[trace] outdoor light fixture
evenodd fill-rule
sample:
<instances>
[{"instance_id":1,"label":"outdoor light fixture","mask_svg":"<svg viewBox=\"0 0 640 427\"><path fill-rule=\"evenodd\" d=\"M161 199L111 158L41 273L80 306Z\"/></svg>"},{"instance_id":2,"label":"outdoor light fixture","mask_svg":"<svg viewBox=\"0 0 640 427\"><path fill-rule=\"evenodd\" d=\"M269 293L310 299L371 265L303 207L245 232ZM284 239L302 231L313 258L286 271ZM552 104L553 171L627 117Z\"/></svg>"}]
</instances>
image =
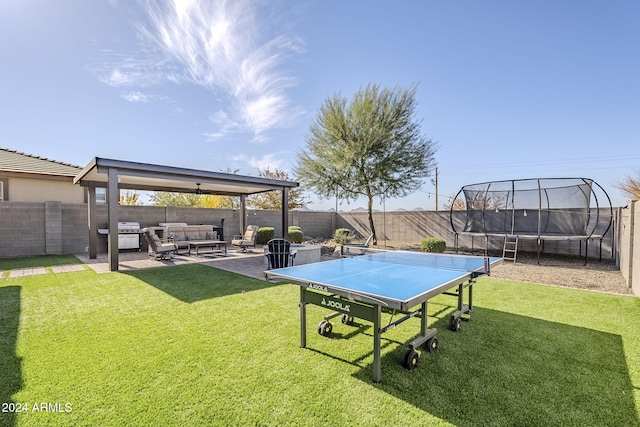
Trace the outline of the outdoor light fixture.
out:
<instances>
[{"instance_id":1,"label":"outdoor light fixture","mask_svg":"<svg viewBox=\"0 0 640 427\"><path fill-rule=\"evenodd\" d=\"M203 192L200 188L201 183L196 183L197 187L196 191L195 189L195 194L198 195L202 195L203 193Z\"/></svg>"}]
</instances>

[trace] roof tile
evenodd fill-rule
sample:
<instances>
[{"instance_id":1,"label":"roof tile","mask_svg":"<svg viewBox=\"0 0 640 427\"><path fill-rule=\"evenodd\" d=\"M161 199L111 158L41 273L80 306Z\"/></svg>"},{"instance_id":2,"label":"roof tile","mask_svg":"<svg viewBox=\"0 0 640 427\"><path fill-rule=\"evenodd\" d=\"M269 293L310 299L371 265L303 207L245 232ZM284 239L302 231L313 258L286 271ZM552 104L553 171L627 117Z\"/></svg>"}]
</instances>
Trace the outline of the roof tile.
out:
<instances>
[{"instance_id":1,"label":"roof tile","mask_svg":"<svg viewBox=\"0 0 640 427\"><path fill-rule=\"evenodd\" d=\"M24 153L18 151L0 147L0 172L13 172L51 175L66 176L75 176L83 169L79 166Z\"/></svg>"}]
</instances>

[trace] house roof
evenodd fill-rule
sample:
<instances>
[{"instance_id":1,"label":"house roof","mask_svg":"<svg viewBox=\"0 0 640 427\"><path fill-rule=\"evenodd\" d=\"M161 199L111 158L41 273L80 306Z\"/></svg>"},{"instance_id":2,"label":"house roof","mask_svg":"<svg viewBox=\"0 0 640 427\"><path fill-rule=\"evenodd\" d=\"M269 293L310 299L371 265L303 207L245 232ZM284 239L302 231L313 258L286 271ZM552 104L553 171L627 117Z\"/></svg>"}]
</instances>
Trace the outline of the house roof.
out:
<instances>
[{"instance_id":1,"label":"house roof","mask_svg":"<svg viewBox=\"0 0 640 427\"><path fill-rule=\"evenodd\" d=\"M83 169L79 166L49 159L5 148L0 147L0 172L26 173L30 174L49 175L74 177Z\"/></svg>"},{"instance_id":2,"label":"house roof","mask_svg":"<svg viewBox=\"0 0 640 427\"><path fill-rule=\"evenodd\" d=\"M117 176L117 186L122 189L192 193L211 194L237 196L298 187L297 182L270 179L261 177L248 176L167 166L100 158L96 157L80 172L76 175L73 182L82 186L88 186L105 187L109 181L109 172L113 171Z\"/></svg>"}]
</instances>

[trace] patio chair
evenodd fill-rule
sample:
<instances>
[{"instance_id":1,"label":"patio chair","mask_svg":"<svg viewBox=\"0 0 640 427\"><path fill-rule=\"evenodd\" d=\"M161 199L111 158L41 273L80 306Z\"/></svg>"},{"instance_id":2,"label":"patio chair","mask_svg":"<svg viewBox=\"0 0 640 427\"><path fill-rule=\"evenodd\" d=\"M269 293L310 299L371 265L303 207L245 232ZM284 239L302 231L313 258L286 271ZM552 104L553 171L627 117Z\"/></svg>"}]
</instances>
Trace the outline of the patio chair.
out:
<instances>
[{"instance_id":1,"label":"patio chair","mask_svg":"<svg viewBox=\"0 0 640 427\"><path fill-rule=\"evenodd\" d=\"M142 230L147 241L149 249L149 257L153 256L156 260L163 259L171 259L177 251L177 246L173 243L162 243L159 237L149 229L146 228Z\"/></svg>"},{"instance_id":2,"label":"patio chair","mask_svg":"<svg viewBox=\"0 0 640 427\"><path fill-rule=\"evenodd\" d=\"M232 246L237 246L241 248L241 252L246 252L248 247L256 248L256 240L259 227L256 225L249 225L245 231L244 235L235 235L231 242Z\"/></svg>"},{"instance_id":3,"label":"patio chair","mask_svg":"<svg viewBox=\"0 0 640 427\"><path fill-rule=\"evenodd\" d=\"M277 239L272 239L267 242L267 247L265 251L265 257L266 255L269 270L293 266L294 261L297 251L291 249L291 245L289 241L281 238L275 238Z\"/></svg>"}]
</instances>

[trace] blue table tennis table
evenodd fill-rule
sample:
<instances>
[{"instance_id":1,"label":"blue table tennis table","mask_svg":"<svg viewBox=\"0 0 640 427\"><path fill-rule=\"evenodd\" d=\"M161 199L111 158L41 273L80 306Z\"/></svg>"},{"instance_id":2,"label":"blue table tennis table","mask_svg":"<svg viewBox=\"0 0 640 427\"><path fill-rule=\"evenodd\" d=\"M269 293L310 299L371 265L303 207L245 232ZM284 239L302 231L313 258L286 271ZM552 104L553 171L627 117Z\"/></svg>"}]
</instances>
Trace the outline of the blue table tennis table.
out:
<instances>
[{"instance_id":1,"label":"blue table tennis table","mask_svg":"<svg viewBox=\"0 0 640 427\"><path fill-rule=\"evenodd\" d=\"M421 317L421 334L409 344L402 358L402 365L409 370L418 366L419 357L418 348L424 344L427 351L434 352L438 346L435 328L427 329L427 300L442 293L458 297L457 310L450 315L449 328L459 332L461 320L470 320L472 308L472 291L476 278L481 275L490 274L490 268L503 260L498 258L413 252L409 251L378 251L368 254L335 260L265 271L268 281L292 283L300 285L300 347L306 348L306 305L310 304L333 310L318 325L318 334L329 337L332 330L331 318L341 316L342 323L350 325L356 317L373 323L374 343L373 382L381 382L381 335L387 331L413 317ZM403 316L385 326L381 325L381 315L383 311ZM467 299L465 304L464 292L466 288Z\"/></svg>"}]
</instances>

